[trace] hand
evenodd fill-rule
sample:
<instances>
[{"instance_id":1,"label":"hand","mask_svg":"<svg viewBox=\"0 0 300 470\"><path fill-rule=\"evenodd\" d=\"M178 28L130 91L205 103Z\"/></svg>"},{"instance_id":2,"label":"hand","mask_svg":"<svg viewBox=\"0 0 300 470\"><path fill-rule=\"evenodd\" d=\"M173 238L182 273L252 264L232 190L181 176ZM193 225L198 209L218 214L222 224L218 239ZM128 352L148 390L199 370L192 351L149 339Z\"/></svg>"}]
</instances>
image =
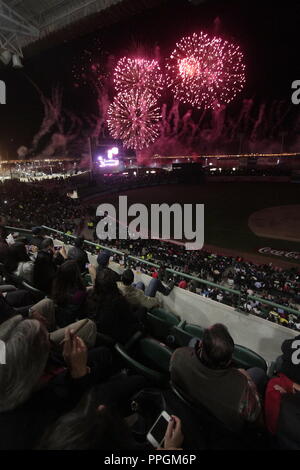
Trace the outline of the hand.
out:
<instances>
[{"instance_id":1,"label":"hand","mask_svg":"<svg viewBox=\"0 0 300 470\"><path fill-rule=\"evenodd\" d=\"M50 326L48 321L47 320L41 313L37 311L32 311L34 312L30 312L30 318L33 319L37 320L45 326L48 331L49 326Z\"/></svg>"},{"instance_id":2,"label":"hand","mask_svg":"<svg viewBox=\"0 0 300 470\"><path fill-rule=\"evenodd\" d=\"M240 368L240 369L237 370L239 371L249 379L250 378L251 380L251 378L245 369Z\"/></svg>"},{"instance_id":3,"label":"hand","mask_svg":"<svg viewBox=\"0 0 300 470\"><path fill-rule=\"evenodd\" d=\"M96 268L93 264L89 264L88 266L88 270L91 275L96 273Z\"/></svg>"},{"instance_id":4,"label":"hand","mask_svg":"<svg viewBox=\"0 0 300 470\"><path fill-rule=\"evenodd\" d=\"M67 259L67 255L66 251L65 246L62 246L59 251L60 254L66 259Z\"/></svg>"},{"instance_id":5,"label":"hand","mask_svg":"<svg viewBox=\"0 0 300 470\"><path fill-rule=\"evenodd\" d=\"M89 369L87 366L87 349L85 344L82 339L74 334L73 330L67 328L65 332L65 339L63 351L63 356L66 362L70 369L71 375L74 378L79 378L84 376L88 373Z\"/></svg>"},{"instance_id":6,"label":"hand","mask_svg":"<svg viewBox=\"0 0 300 470\"><path fill-rule=\"evenodd\" d=\"M168 425L164 440L164 449L178 449L182 445L184 438L184 437L181 430L181 420L177 417L173 415L172 415L171 419Z\"/></svg>"},{"instance_id":7,"label":"hand","mask_svg":"<svg viewBox=\"0 0 300 470\"><path fill-rule=\"evenodd\" d=\"M277 391L278 391L282 394L287 393L287 392L284 388L279 385L274 385L274 389Z\"/></svg>"},{"instance_id":8,"label":"hand","mask_svg":"<svg viewBox=\"0 0 300 470\"><path fill-rule=\"evenodd\" d=\"M296 383L293 383L293 393L299 392L300 390L300 385Z\"/></svg>"},{"instance_id":9,"label":"hand","mask_svg":"<svg viewBox=\"0 0 300 470\"><path fill-rule=\"evenodd\" d=\"M94 265L90 264L88 266L88 270L91 277L92 282L94 285L96 277L97 273L96 267Z\"/></svg>"}]
</instances>

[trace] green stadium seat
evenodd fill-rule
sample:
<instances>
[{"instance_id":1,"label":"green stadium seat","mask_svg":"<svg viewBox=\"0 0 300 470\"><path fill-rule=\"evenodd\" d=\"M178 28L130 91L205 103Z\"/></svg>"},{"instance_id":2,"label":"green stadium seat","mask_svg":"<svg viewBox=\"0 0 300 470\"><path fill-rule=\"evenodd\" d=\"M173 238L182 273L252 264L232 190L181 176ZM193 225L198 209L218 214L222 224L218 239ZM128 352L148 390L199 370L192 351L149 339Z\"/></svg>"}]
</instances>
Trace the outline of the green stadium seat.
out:
<instances>
[{"instance_id":1,"label":"green stadium seat","mask_svg":"<svg viewBox=\"0 0 300 470\"><path fill-rule=\"evenodd\" d=\"M182 322L177 326L173 326L170 332L170 338L172 338L172 346L176 348L177 347L183 347L188 346L189 342L191 339L191 335L188 333L184 331L183 327L186 322Z\"/></svg>"},{"instance_id":2,"label":"green stadium seat","mask_svg":"<svg viewBox=\"0 0 300 470\"><path fill-rule=\"evenodd\" d=\"M130 355L128 353L122 345L116 343L115 349L125 366L131 370L143 376L149 380L149 381L161 386L165 383L166 379L165 380L165 375L161 373L146 366L134 358Z\"/></svg>"},{"instance_id":3,"label":"green stadium seat","mask_svg":"<svg viewBox=\"0 0 300 470\"><path fill-rule=\"evenodd\" d=\"M187 346L192 338L196 337L202 340L204 329L197 325L189 324L183 321L178 325L173 327L170 332L170 336L173 340L172 347L183 347Z\"/></svg>"},{"instance_id":4,"label":"green stadium seat","mask_svg":"<svg viewBox=\"0 0 300 470\"><path fill-rule=\"evenodd\" d=\"M202 339L204 331L204 330L201 326L187 323L188 324L185 324L183 328L185 332L189 334L193 337L195 337L201 339Z\"/></svg>"},{"instance_id":5,"label":"green stadium seat","mask_svg":"<svg viewBox=\"0 0 300 470\"><path fill-rule=\"evenodd\" d=\"M180 321L180 318L176 315L174 313L165 311L164 309L158 308L154 308L149 312L153 315L159 318L163 321L171 325L178 325Z\"/></svg>"},{"instance_id":6,"label":"green stadium seat","mask_svg":"<svg viewBox=\"0 0 300 470\"><path fill-rule=\"evenodd\" d=\"M267 371L267 364L265 360L259 355L253 351L243 346L235 344L233 358L234 363L240 368L247 369L253 367L259 367L266 371Z\"/></svg>"},{"instance_id":7,"label":"green stadium seat","mask_svg":"<svg viewBox=\"0 0 300 470\"><path fill-rule=\"evenodd\" d=\"M171 314L168 314L159 316L151 311L146 314L145 323L147 330L151 336L155 338L160 340L165 341L170 334L170 332L173 326L179 323L179 319Z\"/></svg>"},{"instance_id":8,"label":"green stadium seat","mask_svg":"<svg viewBox=\"0 0 300 470\"><path fill-rule=\"evenodd\" d=\"M169 367L172 351L164 344L152 338L142 338L138 343L136 353L139 360L144 364L158 371L168 377L169 375Z\"/></svg>"}]
</instances>

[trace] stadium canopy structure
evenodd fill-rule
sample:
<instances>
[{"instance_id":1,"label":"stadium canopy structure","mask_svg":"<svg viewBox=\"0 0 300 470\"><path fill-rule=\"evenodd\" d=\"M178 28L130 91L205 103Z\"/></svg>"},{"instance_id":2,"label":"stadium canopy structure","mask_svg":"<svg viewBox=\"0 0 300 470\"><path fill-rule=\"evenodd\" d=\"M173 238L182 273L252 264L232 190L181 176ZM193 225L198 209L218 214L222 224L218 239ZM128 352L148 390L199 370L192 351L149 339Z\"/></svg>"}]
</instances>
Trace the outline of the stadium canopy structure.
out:
<instances>
[{"instance_id":1,"label":"stadium canopy structure","mask_svg":"<svg viewBox=\"0 0 300 470\"><path fill-rule=\"evenodd\" d=\"M7 65L11 63L15 67L22 67L23 52L27 57L48 47L73 38L79 35L116 22L131 15L155 6L167 0L0 0L0 56L1 62Z\"/></svg>"}]
</instances>

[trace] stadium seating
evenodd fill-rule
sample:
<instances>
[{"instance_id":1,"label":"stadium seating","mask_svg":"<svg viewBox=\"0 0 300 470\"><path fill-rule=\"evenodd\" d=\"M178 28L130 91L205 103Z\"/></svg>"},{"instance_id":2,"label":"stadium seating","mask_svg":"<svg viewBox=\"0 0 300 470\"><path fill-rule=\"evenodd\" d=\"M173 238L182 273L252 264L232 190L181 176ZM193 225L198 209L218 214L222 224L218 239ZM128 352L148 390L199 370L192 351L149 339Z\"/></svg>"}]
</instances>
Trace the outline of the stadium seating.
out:
<instances>
[{"instance_id":1,"label":"stadium seating","mask_svg":"<svg viewBox=\"0 0 300 470\"><path fill-rule=\"evenodd\" d=\"M195 337L201 339L203 335L203 328L197 325L189 324L183 321L171 329L168 344L172 345L174 348L179 347L183 347L188 346L189 342Z\"/></svg>"},{"instance_id":2,"label":"stadium seating","mask_svg":"<svg viewBox=\"0 0 300 470\"><path fill-rule=\"evenodd\" d=\"M145 323L147 330L152 336L165 342L170 334L171 330L173 326L179 324L180 320L176 315L170 312L167 312L161 309L152 309L151 312L147 312L147 317L146 315Z\"/></svg>"},{"instance_id":3,"label":"stadium seating","mask_svg":"<svg viewBox=\"0 0 300 470\"><path fill-rule=\"evenodd\" d=\"M243 346L235 344L233 359L234 363L240 368L247 369L253 367L259 367L266 371L267 371L267 364L265 360L261 356L249 349Z\"/></svg>"},{"instance_id":4,"label":"stadium seating","mask_svg":"<svg viewBox=\"0 0 300 470\"><path fill-rule=\"evenodd\" d=\"M153 338L143 338L138 342L136 354L144 364L154 368L162 373L168 377L169 371L169 365L172 353L172 352L165 344L161 343Z\"/></svg>"},{"instance_id":5,"label":"stadium seating","mask_svg":"<svg viewBox=\"0 0 300 470\"><path fill-rule=\"evenodd\" d=\"M150 381L156 385L163 386L166 381L165 375L151 368L146 366L132 357L121 344L115 344L115 349L117 353L122 361L124 367L128 368L138 374L140 374Z\"/></svg>"}]
</instances>

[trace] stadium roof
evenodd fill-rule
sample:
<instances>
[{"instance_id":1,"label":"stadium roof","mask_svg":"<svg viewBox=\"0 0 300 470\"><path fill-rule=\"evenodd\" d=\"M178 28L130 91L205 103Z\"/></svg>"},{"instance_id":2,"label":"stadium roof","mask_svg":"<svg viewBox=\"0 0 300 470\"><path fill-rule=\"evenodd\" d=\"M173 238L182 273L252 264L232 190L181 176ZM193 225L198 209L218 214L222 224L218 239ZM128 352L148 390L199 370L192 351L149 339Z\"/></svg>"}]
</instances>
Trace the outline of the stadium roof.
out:
<instances>
[{"instance_id":1,"label":"stadium roof","mask_svg":"<svg viewBox=\"0 0 300 470\"><path fill-rule=\"evenodd\" d=\"M26 56L30 55L40 49L74 37L100 27L111 24L129 15L134 14L156 5L167 0L0 0L0 54L6 50L23 58L22 50L26 48ZM5 56L1 59L4 63Z\"/></svg>"}]
</instances>

